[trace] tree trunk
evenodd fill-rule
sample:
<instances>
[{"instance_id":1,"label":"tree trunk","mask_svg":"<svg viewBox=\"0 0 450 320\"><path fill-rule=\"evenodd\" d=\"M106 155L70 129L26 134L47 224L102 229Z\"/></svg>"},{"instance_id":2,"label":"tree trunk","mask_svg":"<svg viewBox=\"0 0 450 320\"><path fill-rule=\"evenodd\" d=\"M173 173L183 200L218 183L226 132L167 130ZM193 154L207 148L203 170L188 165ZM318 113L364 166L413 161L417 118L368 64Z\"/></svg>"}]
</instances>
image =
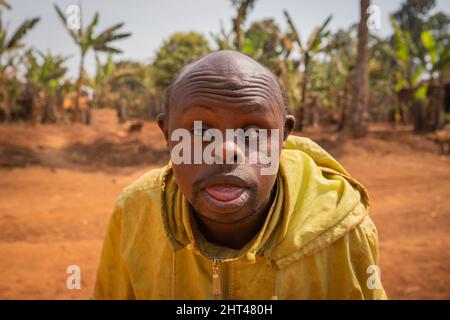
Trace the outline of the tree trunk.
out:
<instances>
[{"instance_id":1,"label":"tree trunk","mask_svg":"<svg viewBox=\"0 0 450 320\"><path fill-rule=\"evenodd\" d=\"M235 18L234 22L235 36L235 46L237 51L241 51L242 46L243 42L243 33L241 28L242 22L242 20L240 16L239 15Z\"/></svg>"},{"instance_id":2,"label":"tree trunk","mask_svg":"<svg viewBox=\"0 0 450 320\"><path fill-rule=\"evenodd\" d=\"M411 109L413 114L414 122L414 131L417 132L423 132L425 129L425 113L423 103L421 100L416 100L412 102L412 106Z\"/></svg>"},{"instance_id":3,"label":"tree trunk","mask_svg":"<svg viewBox=\"0 0 450 320\"><path fill-rule=\"evenodd\" d=\"M444 94L445 86L443 76L441 71L441 75L439 76L435 90L436 90L436 97L434 105L435 116L434 117L433 130L439 130L443 127L444 123L444 102L445 104L444 98Z\"/></svg>"},{"instance_id":4,"label":"tree trunk","mask_svg":"<svg viewBox=\"0 0 450 320\"><path fill-rule=\"evenodd\" d=\"M40 101L39 94L37 90L31 90L31 121L33 126L37 125L41 121L40 108Z\"/></svg>"},{"instance_id":5,"label":"tree trunk","mask_svg":"<svg viewBox=\"0 0 450 320\"><path fill-rule=\"evenodd\" d=\"M125 104L125 103L122 99L118 101L120 103L117 110L118 110L118 115L119 123L125 123L127 120L127 110Z\"/></svg>"},{"instance_id":6,"label":"tree trunk","mask_svg":"<svg viewBox=\"0 0 450 320\"><path fill-rule=\"evenodd\" d=\"M292 94L290 84L290 80L288 70L287 61L287 57L284 58L284 59L280 61L281 79L281 83L282 81L285 90L287 102L288 104L288 109L290 109L294 106L292 106L290 104L292 100Z\"/></svg>"},{"instance_id":7,"label":"tree trunk","mask_svg":"<svg viewBox=\"0 0 450 320\"><path fill-rule=\"evenodd\" d=\"M73 121L76 122L80 122L81 120L81 109L80 105L81 97L81 92L83 80L84 63L84 59L85 57L84 53L81 53L81 57L79 70L79 74L76 85L76 96L75 101L74 116Z\"/></svg>"},{"instance_id":8,"label":"tree trunk","mask_svg":"<svg viewBox=\"0 0 450 320\"><path fill-rule=\"evenodd\" d=\"M303 124L305 112L307 96L307 88L309 77L308 71L309 61L309 55L305 53L304 62L304 70L302 82L301 87L301 91L300 108L297 108L296 113L296 130L301 131L303 130Z\"/></svg>"},{"instance_id":9,"label":"tree trunk","mask_svg":"<svg viewBox=\"0 0 450 320\"><path fill-rule=\"evenodd\" d=\"M236 18L234 19L233 20L235 36L235 46L237 51L241 51L243 45L244 39L244 33L242 27L243 24L246 18L247 14L249 8L255 0L242 0L239 5Z\"/></svg>"},{"instance_id":10,"label":"tree trunk","mask_svg":"<svg viewBox=\"0 0 450 320\"><path fill-rule=\"evenodd\" d=\"M343 96L342 101L342 106L339 124L337 130L340 131L344 130L347 126L347 121L349 105L349 93L352 82L353 69L348 74L344 88Z\"/></svg>"},{"instance_id":11,"label":"tree trunk","mask_svg":"<svg viewBox=\"0 0 450 320\"><path fill-rule=\"evenodd\" d=\"M55 123L57 118L56 115L57 104L56 97L54 93L47 93L45 108L44 113L43 122L46 123Z\"/></svg>"},{"instance_id":12,"label":"tree trunk","mask_svg":"<svg viewBox=\"0 0 450 320\"><path fill-rule=\"evenodd\" d=\"M358 46L356 63L353 76L352 95L347 122L347 130L353 138L364 137L367 133L368 92L369 83L368 66L368 41L369 33L367 23L368 15L367 10L370 4L370 0L360 0L360 20L358 34Z\"/></svg>"},{"instance_id":13,"label":"tree trunk","mask_svg":"<svg viewBox=\"0 0 450 320\"><path fill-rule=\"evenodd\" d=\"M2 101L1 110L2 108L5 116L5 122L9 122L11 118L11 111L9 101L9 93L7 85L7 78L2 75L0 75L1 89Z\"/></svg>"}]
</instances>

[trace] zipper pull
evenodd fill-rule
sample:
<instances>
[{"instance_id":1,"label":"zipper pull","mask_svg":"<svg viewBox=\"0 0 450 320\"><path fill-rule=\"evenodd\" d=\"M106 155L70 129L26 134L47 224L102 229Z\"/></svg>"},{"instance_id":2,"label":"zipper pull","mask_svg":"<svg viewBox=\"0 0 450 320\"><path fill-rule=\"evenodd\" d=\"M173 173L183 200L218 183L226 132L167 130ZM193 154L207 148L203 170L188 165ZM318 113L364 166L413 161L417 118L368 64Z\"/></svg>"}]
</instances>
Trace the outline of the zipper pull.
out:
<instances>
[{"instance_id":1,"label":"zipper pull","mask_svg":"<svg viewBox=\"0 0 450 320\"><path fill-rule=\"evenodd\" d=\"M212 263L212 285L213 295L219 295L222 293L221 288L221 283L220 278L219 267L220 261L215 259L214 259Z\"/></svg>"}]
</instances>

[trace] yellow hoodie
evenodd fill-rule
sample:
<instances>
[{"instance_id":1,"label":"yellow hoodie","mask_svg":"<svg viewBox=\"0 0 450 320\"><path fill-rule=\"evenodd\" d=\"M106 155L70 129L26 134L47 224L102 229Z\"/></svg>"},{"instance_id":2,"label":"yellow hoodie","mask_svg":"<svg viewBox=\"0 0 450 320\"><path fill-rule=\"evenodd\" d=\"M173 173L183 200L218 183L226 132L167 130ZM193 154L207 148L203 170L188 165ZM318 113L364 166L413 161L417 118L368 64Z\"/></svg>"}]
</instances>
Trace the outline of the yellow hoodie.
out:
<instances>
[{"instance_id":1,"label":"yellow hoodie","mask_svg":"<svg viewBox=\"0 0 450 320\"><path fill-rule=\"evenodd\" d=\"M308 138L289 136L280 158L276 196L262 229L245 247L239 250L217 246L204 240L190 216L188 204L175 182L170 163L163 168L149 171L124 190L118 199L104 241L94 294L94 299L374 299L385 299L386 295L381 285L378 269L378 242L376 229L368 215L369 197L364 187L350 176L341 165L320 147Z\"/></svg>"}]
</instances>

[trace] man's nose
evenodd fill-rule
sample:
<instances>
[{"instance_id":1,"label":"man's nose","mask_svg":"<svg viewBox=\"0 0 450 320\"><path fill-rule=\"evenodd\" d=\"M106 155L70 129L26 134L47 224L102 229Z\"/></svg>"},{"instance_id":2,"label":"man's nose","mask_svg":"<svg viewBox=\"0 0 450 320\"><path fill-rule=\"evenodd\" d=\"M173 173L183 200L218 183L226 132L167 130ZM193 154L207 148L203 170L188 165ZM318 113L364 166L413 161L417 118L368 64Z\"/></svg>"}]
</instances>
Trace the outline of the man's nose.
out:
<instances>
[{"instance_id":1,"label":"man's nose","mask_svg":"<svg viewBox=\"0 0 450 320\"><path fill-rule=\"evenodd\" d=\"M242 150L238 143L233 139L225 139L222 145L222 154L221 156L223 160L222 162L228 164L230 164L243 163L243 162L245 158L245 150ZM217 156L221 157L219 156L221 155L216 155L216 160L218 160Z\"/></svg>"}]
</instances>

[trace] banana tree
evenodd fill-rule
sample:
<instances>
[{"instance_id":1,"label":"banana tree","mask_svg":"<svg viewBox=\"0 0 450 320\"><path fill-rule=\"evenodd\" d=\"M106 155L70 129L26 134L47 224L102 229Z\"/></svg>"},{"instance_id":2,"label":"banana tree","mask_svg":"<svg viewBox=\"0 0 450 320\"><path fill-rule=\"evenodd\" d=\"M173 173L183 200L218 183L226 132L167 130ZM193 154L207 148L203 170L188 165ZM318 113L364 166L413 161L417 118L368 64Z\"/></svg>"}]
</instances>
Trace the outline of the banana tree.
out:
<instances>
[{"instance_id":1,"label":"banana tree","mask_svg":"<svg viewBox=\"0 0 450 320\"><path fill-rule=\"evenodd\" d=\"M55 56L49 52L43 53L37 50L37 57L32 50L28 50L25 54L25 65L27 69L25 75L27 82L27 91L31 99L31 119L33 124L39 123L43 115L43 122L49 122L56 121L60 115L57 111L57 96L61 81L68 70L64 65L69 57ZM41 110L41 106L44 106L44 110Z\"/></svg>"},{"instance_id":2,"label":"banana tree","mask_svg":"<svg viewBox=\"0 0 450 320\"><path fill-rule=\"evenodd\" d=\"M403 30L399 27L394 18L390 18L394 30L395 44L395 49L391 50L388 46L384 48L385 52L396 59L398 68L396 74L397 82L395 87L400 103L406 103L408 109L411 109L414 117L414 125L415 131L420 131L424 129L425 123L423 108L424 101L426 100L428 88L426 84L423 80L424 72L424 65L420 57L418 48L412 39L411 35L407 30Z\"/></svg>"},{"instance_id":3,"label":"banana tree","mask_svg":"<svg viewBox=\"0 0 450 320\"><path fill-rule=\"evenodd\" d=\"M356 60L357 48L357 44L351 28L347 30L338 30L333 36L327 52L329 56L329 74L328 79L330 88L332 92L330 95L335 97L335 102L336 112L339 112L338 127L338 131L341 131L346 125L348 113L348 108L350 103L351 89L351 75L354 68L354 61Z\"/></svg>"},{"instance_id":4,"label":"banana tree","mask_svg":"<svg viewBox=\"0 0 450 320\"><path fill-rule=\"evenodd\" d=\"M433 130L439 129L443 124L443 116L444 80L443 78L444 70L448 70L450 66L450 43L444 43L436 40L431 31L427 30L421 33L421 42L425 50L425 55L421 57L422 64L425 70L428 75L430 86L432 90L431 98L433 110L432 115L432 121L431 125Z\"/></svg>"},{"instance_id":5,"label":"banana tree","mask_svg":"<svg viewBox=\"0 0 450 320\"><path fill-rule=\"evenodd\" d=\"M420 106L427 97L431 97L433 108L431 118L431 129L436 130L442 125L442 111L443 73L450 67L450 44L436 41L431 30L426 30L421 33L421 44L424 49L423 54L417 47L408 31L400 29L395 20L391 19L395 34L396 47L395 56L399 64L398 81L395 89L399 92L403 89L414 92L414 98L412 102L416 117L415 130L418 131L425 129L425 121L423 113ZM433 90L428 94L429 88ZM428 77L428 81L423 80Z\"/></svg>"},{"instance_id":6,"label":"banana tree","mask_svg":"<svg viewBox=\"0 0 450 320\"><path fill-rule=\"evenodd\" d=\"M283 12L289 27L289 33L291 40L298 45L299 52L303 66L303 75L301 85L301 91L300 108L297 108L296 113L296 129L300 131L303 130L303 121L307 98L307 92L309 77L309 65L311 61L316 54L325 50L326 48L325 40L330 34L327 27L332 18L332 15L328 16L322 24L315 28L305 44L301 41L300 36L288 11L284 10Z\"/></svg>"},{"instance_id":7,"label":"banana tree","mask_svg":"<svg viewBox=\"0 0 450 320\"><path fill-rule=\"evenodd\" d=\"M76 31L68 27L66 23L66 17L59 7L55 3L55 9L59 18L73 40L78 47L80 52L80 61L78 77L76 85L76 93L75 104L74 121L78 123L81 119L81 112L80 105L81 93L84 77L84 65L86 54L91 50L98 52L123 53L119 48L111 47L111 43L117 40L126 38L132 35L129 33L123 32L121 33L117 31L123 27L124 23L118 23L110 27L96 35L94 35L94 31L99 21L99 13L97 12L90 23L83 30L82 18L80 22L80 28Z\"/></svg>"},{"instance_id":8,"label":"banana tree","mask_svg":"<svg viewBox=\"0 0 450 320\"><path fill-rule=\"evenodd\" d=\"M10 99L10 95L8 85L10 81L8 73L8 69L13 66L15 59L14 53L23 46L23 43L21 42L27 33L29 31L39 22L40 18L36 17L27 19L20 24L18 28L14 31L10 37L8 37L8 31L2 20L2 11L0 11L0 90L1 102L0 107L3 111L6 121L9 121L11 116ZM8 9L11 7L3 0L0 4Z\"/></svg>"},{"instance_id":9,"label":"banana tree","mask_svg":"<svg viewBox=\"0 0 450 320\"><path fill-rule=\"evenodd\" d=\"M111 53L104 64L101 62L98 56L96 56L96 73L94 77L88 80L88 85L93 89L94 93L93 99L94 103L97 107L102 107L114 104L117 94L112 92L112 86L125 77L139 78L140 68L134 68L125 64L117 64L113 62Z\"/></svg>"}]
</instances>

